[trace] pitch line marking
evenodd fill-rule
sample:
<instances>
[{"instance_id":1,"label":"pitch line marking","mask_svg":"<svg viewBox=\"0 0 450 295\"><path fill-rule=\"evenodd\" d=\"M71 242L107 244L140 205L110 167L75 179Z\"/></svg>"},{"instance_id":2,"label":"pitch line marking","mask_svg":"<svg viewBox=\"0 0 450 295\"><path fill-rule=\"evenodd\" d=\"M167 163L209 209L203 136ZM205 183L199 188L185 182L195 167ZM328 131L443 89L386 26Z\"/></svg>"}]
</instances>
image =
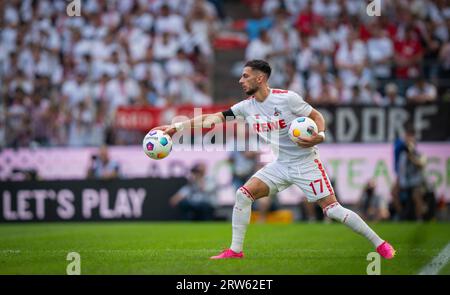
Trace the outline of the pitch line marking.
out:
<instances>
[{"instance_id":1,"label":"pitch line marking","mask_svg":"<svg viewBox=\"0 0 450 295\"><path fill-rule=\"evenodd\" d=\"M450 241L441 252L435 257L434 257L432 261L424 267L423 267L419 273L419 275L437 275L440 271L448 262L450 258Z\"/></svg>"}]
</instances>

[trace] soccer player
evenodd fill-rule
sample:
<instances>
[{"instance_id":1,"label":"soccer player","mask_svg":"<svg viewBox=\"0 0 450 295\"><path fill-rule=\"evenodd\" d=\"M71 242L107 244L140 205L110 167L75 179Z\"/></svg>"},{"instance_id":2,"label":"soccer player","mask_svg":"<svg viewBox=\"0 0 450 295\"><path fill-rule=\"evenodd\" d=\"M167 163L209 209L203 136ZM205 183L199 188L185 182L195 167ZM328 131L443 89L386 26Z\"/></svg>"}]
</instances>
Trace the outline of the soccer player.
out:
<instances>
[{"instance_id":1,"label":"soccer player","mask_svg":"<svg viewBox=\"0 0 450 295\"><path fill-rule=\"evenodd\" d=\"M241 187L236 192L235 203L232 216L232 241L230 247L211 259L243 258L243 245L246 232L250 219L252 202L259 198L277 193L294 183L304 191L309 202L316 202L322 208L325 215L342 223L369 240L381 256L387 259L393 258L395 254L394 248L386 241L380 238L356 213L342 206L338 203L329 179L320 160L317 145L325 140L325 124L323 116L296 93L291 91L270 88L268 82L271 72L270 64L262 60L250 60L245 65L239 82L248 98L234 105L228 110L211 115L202 115L187 121L153 128L164 131L171 136L175 133L185 128L201 128L203 123L222 123L229 117L243 117L258 133L264 139L269 138L271 132L278 132L277 140L268 142L278 150L278 158L258 171ZM317 125L319 132L308 138L304 138L297 144L290 140L288 133L290 122L301 116L306 116L312 119Z\"/></svg>"}]
</instances>

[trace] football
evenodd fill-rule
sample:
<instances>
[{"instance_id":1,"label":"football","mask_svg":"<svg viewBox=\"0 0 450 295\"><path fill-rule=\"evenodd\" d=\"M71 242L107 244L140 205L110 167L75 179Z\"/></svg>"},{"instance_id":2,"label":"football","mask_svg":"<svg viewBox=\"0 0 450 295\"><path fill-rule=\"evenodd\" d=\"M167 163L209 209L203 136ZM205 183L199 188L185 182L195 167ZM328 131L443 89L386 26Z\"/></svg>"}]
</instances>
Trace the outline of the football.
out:
<instances>
[{"instance_id":1,"label":"football","mask_svg":"<svg viewBox=\"0 0 450 295\"><path fill-rule=\"evenodd\" d=\"M289 136L292 141L296 143L300 141L300 137L308 137L312 136L314 132L312 131L318 132L318 129L316 124L313 120L308 117L299 117L292 121L289 130Z\"/></svg>"},{"instance_id":2,"label":"football","mask_svg":"<svg viewBox=\"0 0 450 295\"><path fill-rule=\"evenodd\" d=\"M159 160L164 158L168 156L171 152L173 143L171 137L160 130L153 130L146 134L143 140L143 149L145 154L152 159Z\"/></svg>"}]
</instances>

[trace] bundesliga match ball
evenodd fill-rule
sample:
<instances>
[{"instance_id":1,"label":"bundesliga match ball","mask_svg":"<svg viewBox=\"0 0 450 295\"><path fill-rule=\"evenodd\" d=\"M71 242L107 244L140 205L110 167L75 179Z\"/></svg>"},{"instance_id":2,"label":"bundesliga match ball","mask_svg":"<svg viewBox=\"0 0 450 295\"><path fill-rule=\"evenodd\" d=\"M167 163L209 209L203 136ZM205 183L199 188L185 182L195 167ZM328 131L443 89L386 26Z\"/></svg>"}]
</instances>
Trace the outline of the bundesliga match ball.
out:
<instances>
[{"instance_id":1,"label":"bundesliga match ball","mask_svg":"<svg viewBox=\"0 0 450 295\"><path fill-rule=\"evenodd\" d=\"M159 160L164 158L168 156L171 152L173 143L171 137L160 130L150 131L143 139L143 149L145 154L152 159Z\"/></svg>"},{"instance_id":2,"label":"bundesliga match ball","mask_svg":"<svg viewBox=\"0 0 450 295\"><path fill-rule=\"evenodd\" d=\"M316 124L313 120L308 117L299 117L292 121L289 130L289 136L292 141L296 143L300 141L299 137L308 137L312 136L313 132L313 131L318 132L318 129Z\"/></svg>"}]
</instances>

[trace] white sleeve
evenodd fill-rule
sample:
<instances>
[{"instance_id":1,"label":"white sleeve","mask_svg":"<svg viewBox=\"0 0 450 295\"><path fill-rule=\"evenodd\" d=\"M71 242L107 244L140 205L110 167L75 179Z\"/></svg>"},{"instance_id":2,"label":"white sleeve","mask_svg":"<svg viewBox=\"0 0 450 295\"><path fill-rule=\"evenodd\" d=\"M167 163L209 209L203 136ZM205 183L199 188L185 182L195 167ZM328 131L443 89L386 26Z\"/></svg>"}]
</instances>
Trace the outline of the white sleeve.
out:
<instances>
[{"instance_id":1,"label":"white sleeve","mask_svg":"<svg viewBox=\"0 0 450 295\"><path fill-rule=\"evenodd\" d=\"M189 197L191 189L190 191L190 189L189 185L186 185L182 187L176 194L180 195L182 198L186 198Z\"/></svg>"},{"instance_id":2,"label":"white sleeve","mask_svg":"<svg viewBox=\"0 0 450 295\"><path fill-rule=\"evenodd\" d=\"M411 87L406 90L406 95L407 99L411 99L412 97L417 95L417 92L415 88L413 87Z\"/></svg>"},{"instance_id":3,"label":"white sleeve","mask_svg":"<svg viewBox=\"0 0 450 295\"><path fill-rule=\"evenodd\" d=\"M248 100L244 100L232 106L231 109L236 117L240 117L245 118L247 115L246 109L248 106Z\"/></svg>"},{"instance_id":4,"label":"white sleeve","mask_svg":"<svg viewBox=\"0 0 450 295\"><path fill-rule=\"evenodd\" d=\"M437 95L436 87L433 85L429 85L429 86L426 91L427 92L427 96L428 94L432 100L435 100Z\"/></svg>"},{"instance_id":5,"label":"white sleeve","mask_svg":"<svg viewBox=\"0 0 450 295\"><path fill-rule=\"evenodd\" d=\"M290 92L289 95L290 93L288 100L289 106L293 114L300 116L309 116L313 109L311 105L310 105L306 102L304 100L301 96L294 92Z\"/></svg>"}]
</instances>

